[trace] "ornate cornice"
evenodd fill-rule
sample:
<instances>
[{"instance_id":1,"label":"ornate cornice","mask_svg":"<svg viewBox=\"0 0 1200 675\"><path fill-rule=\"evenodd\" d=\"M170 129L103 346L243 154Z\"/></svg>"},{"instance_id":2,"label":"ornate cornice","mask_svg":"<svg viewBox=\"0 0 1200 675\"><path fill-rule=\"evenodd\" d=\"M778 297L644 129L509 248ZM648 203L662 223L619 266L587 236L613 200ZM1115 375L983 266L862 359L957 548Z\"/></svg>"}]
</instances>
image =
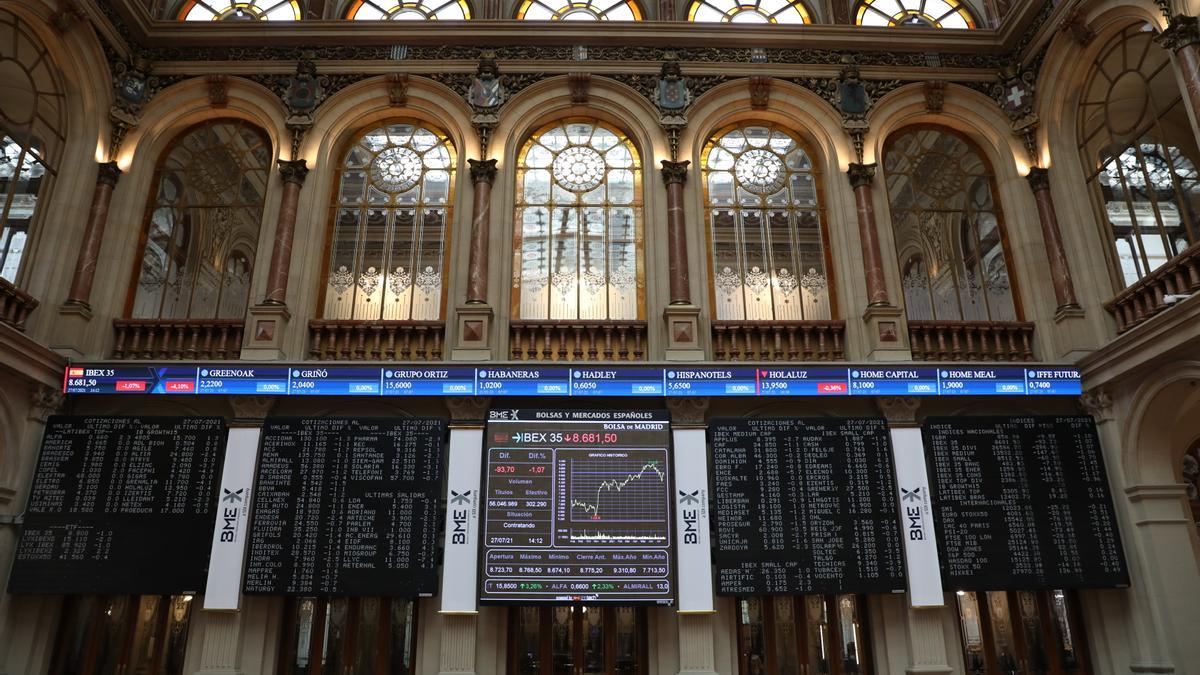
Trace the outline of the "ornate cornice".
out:
<instances>
[{"instance_id":1,"label":"ornate cornice","mask_svg":"<svg viewBox=\"0 0 1200 675\"><path fill-rule=\"evenodd\" d=\"M1173 52L1190 45L1194 45L1200 42L1200 19L1194 16L1176 15L1171 18L1167 28L1155 38L1163 47Z\"/></svg>"}]
</instances>

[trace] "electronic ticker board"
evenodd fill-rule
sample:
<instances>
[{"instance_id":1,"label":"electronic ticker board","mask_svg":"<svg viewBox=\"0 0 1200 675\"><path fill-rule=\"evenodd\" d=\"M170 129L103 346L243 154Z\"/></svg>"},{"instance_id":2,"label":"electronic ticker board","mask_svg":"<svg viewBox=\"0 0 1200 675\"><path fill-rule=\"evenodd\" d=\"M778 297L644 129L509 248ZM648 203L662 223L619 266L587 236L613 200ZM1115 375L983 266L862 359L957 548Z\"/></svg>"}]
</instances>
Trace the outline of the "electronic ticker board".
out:
<instances>
[{"instance_id":1,"label":"electronic ticker board","mask_svg":"<svg viewBox=\"0 0 1200 675\"><path fill-rule=\"evenodd\" d=\"M206 417L88 417L56 416L48 420L8 590L14 593L88 594L174 594L201 591L204 587L227 433L223 419Z\"/></svg>"},{"instance_id":2,"label":"electronic ticker board","mask_svg":"<svg viewBox=\"0 0 1200 675\"><path fill-rule=\"evenodd\" d=\"M888 366L870 365L793 367L773 365L726 367L674 365L670 366L539 366L498 364L483 366L332 366L261 364L240 362L235 365L139 365L115 364L71 365L64 374L64 393L74 394L228 395L239 394L298 396L407 396L704 397L955 396L1081 395L1079 370L1070 367L1037 365L1017 366Z\"/></svg>"},{"instance_id":3,"label":"electronic ticker board","mask_svg":"<svg viewBox=\"0 0 1200 675\"><path fill-rule=\"evenodd\" d=\"M253 594L412 597L436 594L438 503L442 487L442 454L445 431L444 419L398 418L267 418L263 430L251 520L244 591Z\"/></svg>"},{"instance_id":4,"label":"electronic ticker board","mask_svg":"<svg viewBox=\"0 0 1200 675\"><path fill-rule=\"evenodd\" d=\"M483 484L482 567L480 597L482 603L532 603L595 602L672 604L675 598L671 550L673 510L669 419L665 411L492 410L488 419Z\"/></svg>"},{"instance_id":5,"label":"electronic ticker board","mask_svg":"<svg viewBox=\"0 0 1200 675\"><path fill-rule=\"evenodd\" d=\"M1094 419L1087 416L1037 417L930 417L923 424L935 523L946 588L958 591L1128 587L1129 579Z\"/></svg>"},{"instance_id":6,"label":"electronic ticker board","mask_svg":"<svg viewBox=\"0 0 1200 675\"><path fill-rule=\"evenodd\" d=\"M714 562L717 569L717 594L738 596L892 592L904 590L905 585L892 455L886 421L874 418L733 418L713 420L710 427L715 524Z\"/></svg>"}]
</instances>

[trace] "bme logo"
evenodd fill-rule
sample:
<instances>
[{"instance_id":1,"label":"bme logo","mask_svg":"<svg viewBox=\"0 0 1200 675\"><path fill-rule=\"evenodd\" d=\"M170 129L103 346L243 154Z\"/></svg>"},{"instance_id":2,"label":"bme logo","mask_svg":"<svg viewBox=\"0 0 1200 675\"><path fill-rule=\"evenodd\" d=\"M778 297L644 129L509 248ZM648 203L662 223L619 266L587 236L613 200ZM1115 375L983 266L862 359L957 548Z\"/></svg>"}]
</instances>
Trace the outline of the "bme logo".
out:
<instances>
[{"instance_id":1,"label":"bme logo","mask_svg":"<svg viewBox=\"0 0 1200 675\"><path fill-rule=\"evenodd\" d=\"M921 494L920 496L921 488L919 487L912 490L908 490L904 488L901 488L902 496L902 501L922 501Z\"/></svg>"},{"instance_id":2,"label":"bme logo","mask_svg":"<svg viewBox=\"0 0 1200 675\"><path fill-rule=\"evenodd\" d=\"M241 502L243 499L242 495L244 491L244 488L233 491L223 488L224 495L221 501L232 503Z\"/></svg>"},{"instance_id":3,"label":"bme logo","mask_svg":"<svg viewBox=\"0 0 1200 675\"><path fill-rule=\"evenodd\" d=\"M683 544L699 544L699 538L698 525L699 512L699 508L683 508L680 513L684 526L683 533ZM696 490L689 493L682 490L678 490L680 506L693 504L699 505L701 501L699 495L701 490Z\"/></svg>"},{"instance_id":4,"label":"bme logo","mask_svg":"<svg viewBox=\"0 0 1200 675\"><path fill-rule=\"evenodd\" d=\"M451 496L450 504L466 504L470 502L471 489L461 493L451 490Z\"/></svg>"},{"instance_id":5,"label":"bme logo","mask_svg":"<svg viewBox=\"0 0 1200 675\"><path fill-rule=\"evenodd\" d=\"M904 508L904 515L907 522L908 537L910 541L921 541L925 540L924 531L924 520L922 510L925 500L921 493L922 488L918 487L911 490L901 487L901 501L912 503Z\"/></svg>"},{"instance_id":6,"label":"bme logo","mask_svg":"<svg viewBox=\"0 0 1200 675\"><path fill-rule=\"evenodd\" d=\"M689 493L679 490L680 504L699 504L699 489Z\"/></svg>"}]
</instances>

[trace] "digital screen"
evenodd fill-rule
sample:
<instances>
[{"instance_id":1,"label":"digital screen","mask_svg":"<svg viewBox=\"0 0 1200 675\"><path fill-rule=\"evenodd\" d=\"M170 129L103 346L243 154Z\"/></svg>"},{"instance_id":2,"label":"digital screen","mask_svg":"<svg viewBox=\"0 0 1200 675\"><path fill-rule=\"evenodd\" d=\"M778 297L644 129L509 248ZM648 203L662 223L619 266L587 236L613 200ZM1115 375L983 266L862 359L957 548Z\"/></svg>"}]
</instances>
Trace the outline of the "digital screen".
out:
<instances>
[{"instance_id":1,"label":"digital screen","mask_svg":"<svg viewBox=\"0 0 1200 675\"><path fill-rule=\"evenodd\" d=\"M712 367L597 366L579 367L506 365L485 367L405 368L373 366L293 366L117 365L70 365L64 374L65 394L244 394L302 396L453 396L652 397L875 396L925 396L948 395L989 396L1081 395L1079 370L1041 366L948 368L944 367L815 366L811 367L772 366Z\"/></svg>"},{"instance_id":2,"label":"digital screen","mask_svg":"<svg viewBox=\"0 0 1200 675\"><path fill-rule=\"evenodd\" d=\"M905 588L892 453L885 420L875 418L753 419L715 419L710 426L715 525L715 559L718 594L738 596L897 592Z\"/></svg>"},{"instance_id":3,"label":"digital screen","mask_svg":"<svg viewBox=\"0 0 1200 675\"><path fill-rule=\"evenodd\" d=\"M246 594L413 597L434 595L437 591L438 503L442 486L441 474L445 422L440 419L410 418L269 418L264 425L254 493L244 586Z\"/></svg>"},{"instance_id":4,"label":"digital screen","mask_svg":"<svg viewBox=\"0 0 1200 675\"><path fill-rule=\"evenodd\" d=\"M674 596L671 550L673 516L669 419L665 411L605 411L492 410L489 415L485 459L481 599L483 603L533 603L596 602L673 604Z\"/></svg>"},{"instance_id":5,"label":"digital screen","mask_svg":"<svg viewBox=\"0 0 1200 675\"><path fill-rule=\"evenodd\" d=\"M1092 417L1083 416L1056 417L956 417L928 418L923 426L933 509L946 589L970 591L1124 587L1130 584L1099 442Z\"/></svg>"},{"instance_id":6,"label":"digital screen","mask_svg":"<svg viewBox=\"0 0 1200 675\"><path fill-rule=\"evenodd\" d=\"M54 417L48 420L8 590L13 593L88 594L174 594L204 590L227 432L223 419L203 417Z\"/></svg>"}]
</instances>

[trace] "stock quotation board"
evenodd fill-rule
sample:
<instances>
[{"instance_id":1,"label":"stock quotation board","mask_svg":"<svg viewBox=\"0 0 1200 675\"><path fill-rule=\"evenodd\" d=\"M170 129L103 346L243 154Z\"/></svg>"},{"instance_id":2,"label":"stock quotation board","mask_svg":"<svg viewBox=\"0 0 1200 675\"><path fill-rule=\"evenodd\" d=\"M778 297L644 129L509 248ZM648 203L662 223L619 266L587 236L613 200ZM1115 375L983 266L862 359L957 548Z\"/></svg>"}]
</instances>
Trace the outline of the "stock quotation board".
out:
<instances>
[{"instance_id":1,"label":"stock quotation board","mask_svg":"<svg viewBox=\"0 0 1200 675\"><path fill-rule=\"evenodd\" d=\"M485 464L481 596L482 603L601 602L673 604L674 595L671 550L674 503L671 498L670 434L668 413L635 411L493 410L488 418Z\"/></svg>"},{"instance_id":2,"label":"stock quotation board","mask_svg":"<svg viewBox=\"0 0 1200 675\"><path fill-rule=\"evenodd\" d=\"M244 588L247 594L413 597L436 594L438 513L445 423L439 419L408 418L352 419L318 418L269 418L264 425L254 495Z\"/></svg>"},{"instance_id":3,"label":"stock quotation board","mask_svg":"<svg viewBox=\"0 0 1200 675\"><path fill-rule=\"evenodd\" d=\"M891 448L885 420L872 418L717 419L710 425L716 541L713 556L717 571L717 594L742 596L844 593L883 593L903 591L905 583Z\"/></svg>"},{"instance_id":4,"label":"stock quotation board","mask_svg":"<svg viewBox=\"0 0 1200 675\"><path fill-rule=\"evenodd\" d=\"M204 588L227 431L223 419L191 417L54 417L48 420L9 586L12 593L91 594L174 594L199 591Z\"/></svg>"},{"instance_id":5,"label":"stock quotation board","mask_svg":"<svg viewBox=\"0 0 1200 675\"><path fill-rule=\"evenodd\" d=\"M935 521L945 583L949 589L970 591L1121 587L1130 584L1098 437L1091 416L1058 417L956 417L928 418L923 426Z\"/></svg>"}]
</instances>

